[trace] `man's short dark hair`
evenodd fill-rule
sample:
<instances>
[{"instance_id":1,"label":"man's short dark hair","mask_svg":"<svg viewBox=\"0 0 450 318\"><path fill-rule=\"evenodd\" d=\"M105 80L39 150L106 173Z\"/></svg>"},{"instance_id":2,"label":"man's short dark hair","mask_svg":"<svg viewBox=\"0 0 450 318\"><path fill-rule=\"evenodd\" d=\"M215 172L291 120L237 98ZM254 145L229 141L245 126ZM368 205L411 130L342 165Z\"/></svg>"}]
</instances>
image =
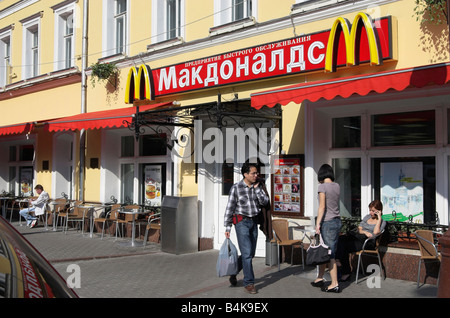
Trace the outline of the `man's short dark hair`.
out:
<instances>
[{"instance_id":1,"label":"man's short dark hair","mask_svg":"<svg viewBox=\"0 0 450 318\"><path fill-rule=\"evenodd\" d=\"M39 184L37 185L36 185L34 189L37 190L37 189L42 190L43 190L43 186Z\"/></svg>"},{"instance_id":2,"label":"man's short dark hair","mask_svg":"<svg viewBox=\"0 0 450 318\"><path fill-rule=\"evenodd\" d=\"M254 168L258 169L258 165L255 163L245 162L247 163L244 163L241 169L241 172L244 177L244 173L249 173L251 168L252 167L256 167Z\"/></svg>"},{"instance_id":3,"label":"man's short dark hair","mask_svg":"<svg viewBox=\"0 0 450 318\"><path fill-rule=\"evenodd\" d=\"M333 169L330 165L326 164L323 164L320 168L318 172L318 180L319 182L323 182L326 178L330 178L334 183L335 176L334 178L334 173Z\"/></svg>"}]
</instances>

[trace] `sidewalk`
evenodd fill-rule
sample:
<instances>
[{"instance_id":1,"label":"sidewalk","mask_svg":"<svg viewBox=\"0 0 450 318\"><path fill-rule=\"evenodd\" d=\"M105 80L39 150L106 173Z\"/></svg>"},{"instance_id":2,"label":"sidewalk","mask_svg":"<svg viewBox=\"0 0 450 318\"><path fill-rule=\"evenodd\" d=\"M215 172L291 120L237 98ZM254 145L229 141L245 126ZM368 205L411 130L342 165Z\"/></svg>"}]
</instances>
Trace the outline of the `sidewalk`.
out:
<instances>
[{"instance_id":1,"label":"sidewalk","mask_svg":"<svg viewBox=\"0 0 450 318\"><path fill-rule=\"evenodd\" d=\"M357 284L353 282L341 283L342 290L341 294L327 294L309 285L315 276L315 267L306 267L304 271L301 265L282 264L280 272L276 266L265 266L265 258L255 258L253 263L258 294L252 295L245 293L242 284L242 274L238 276L238 286L231 288L227 277L217 277L216 271L217 249L188 254L177 255L161 252L160 244L148 243L146 247L131 247L121 246L115 239L106 237L102 241L96 233L91 239L88 234L71 230L66 234L60 231L45 230L42 226L31 229L13 222L14 227L46 257L63 278L67 279L72 273L67 267L72 264L78 265L80 270L80 288L74 289L81 298L214 298L235 300L246 299L295 298L435 298L438 290L435 285L424 285L417 289L415 282L387 279L379 281L379 285L371 288L379 277L364 278Z\"/></svg>"}]
</instances>

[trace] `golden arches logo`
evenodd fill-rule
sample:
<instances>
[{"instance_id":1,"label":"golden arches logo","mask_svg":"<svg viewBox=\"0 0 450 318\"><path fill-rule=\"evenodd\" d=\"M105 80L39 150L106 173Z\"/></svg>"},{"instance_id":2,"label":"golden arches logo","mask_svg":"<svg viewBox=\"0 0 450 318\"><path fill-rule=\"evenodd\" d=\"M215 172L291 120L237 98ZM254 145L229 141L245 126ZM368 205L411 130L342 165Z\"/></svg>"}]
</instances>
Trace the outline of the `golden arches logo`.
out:
<instances>
[{"instance_id":1,"label":"golden arches logo","mask_svg":"<svg viewBox=\"0 0 450 318\"><path fill-rule=\"evenodd\" d=\"M135 67L131 67L128 74L127 79L126 89L125 96L125 103L132 104L136 100L154 100L153 91L153 80L151 72L151 68L147 65L141 65L139 68Z\"/></svg>"},{"instance_id":2,"label":"golden arches logo","mask_svg":"<svg viewBox=\"0 0 450 318\"><path fill-rule=\"evenodd\" d=\"M367 14L361 12L356 15L351 25L347 19L340 17L336 19L331 29L326 50L325 69L326 72L333 72L336 64L334 52L339 43L338 43L336 35L339 27L341 27L345 42L346 56L346 62L347 66L353 66L357 64L356 57L356 47L358 31L360 27L364 27L366 31L370 56L370 65L382 65L382 59L379 49L377 35L371 19Z\"/></svg>"}]
</instances>

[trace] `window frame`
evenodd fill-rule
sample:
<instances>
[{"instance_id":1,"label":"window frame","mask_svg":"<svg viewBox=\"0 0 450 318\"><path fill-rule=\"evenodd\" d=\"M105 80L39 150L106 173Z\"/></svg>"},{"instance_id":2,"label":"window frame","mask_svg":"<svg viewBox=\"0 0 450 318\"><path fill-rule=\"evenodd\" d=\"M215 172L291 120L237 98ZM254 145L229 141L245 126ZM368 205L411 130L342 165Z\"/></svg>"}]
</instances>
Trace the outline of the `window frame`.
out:
<instances>
[{"instance_id":1,"label":"window frame","mask_svg":"<svg viewBox=\"0 0 450 318\"><path fill-rule=\"evenodd\" d=\"M0 75L0 88L10 84L10 79L12 67L11 57L12 49L12 38L11 34L12 34L11 30L8 30L0 34L0 69L4 69L3 70Z\"/></svg>"},{"instance_id":2,"label":"window frame","mask_svg":"<svg viewBox=\"0 0 450 318\"><path fill-rule=\"evenodd\" d=\"M152 3L151 26L152 32L152 44L168 41L178 38L185 38L185 24L186 0L176 0L176 15L175 19L177 24L179 24L176 29L175 36L171 36L169 28L168 9L169 6L166 0L153 0Z\"/></svg>"},{"instance_id":3,"label":"window frame","mask_svg":"<svg viewBox=\"0 0 450 318\"><path fill-rule=\"evenodd\" d=\"M74 61L76 42L75 44L76 34L76 22L79 17L75 3L74 2L54 10L55 19L54 46L55 46L54 53L55 58L54 67L54 71L70 68L74 66L75 59ZM70 23L72 24L71 33L67 33L67 28ZM70 41L70 53L67 49L67 42Z\"/></svg>"},{"instance_id":4,"label":"window frame","mask_svg":"<svg viewBox=\"0 0 450 318\"><path fill-rule=\"evenodd\" d=\"M129 53L130 24L130 1L126 0L125 11L117 14L117 0L103 0L102 29L103 34L102 37L102 56L103 58L116 55L128 55ZM117 44L118 37L117 36L117 31L116 18L123 18L124 21L122 35L123 39L122 50L120 48ZM109 32L106 30L114 30L113 32Z\"/></svg>"},{"instance_id":5,"label":"window frame","mask_svg":"<svg viewBox=\"0 0 450 318\"><path fill-rule=\"evenodd\" d=\"M39 15L38 17L30 19L26 21L22 22L23 26L22 51L22 79L26 79L34 77L40 75L40 57L41 25L41 16Z\"/></svg>"}]
</instances>

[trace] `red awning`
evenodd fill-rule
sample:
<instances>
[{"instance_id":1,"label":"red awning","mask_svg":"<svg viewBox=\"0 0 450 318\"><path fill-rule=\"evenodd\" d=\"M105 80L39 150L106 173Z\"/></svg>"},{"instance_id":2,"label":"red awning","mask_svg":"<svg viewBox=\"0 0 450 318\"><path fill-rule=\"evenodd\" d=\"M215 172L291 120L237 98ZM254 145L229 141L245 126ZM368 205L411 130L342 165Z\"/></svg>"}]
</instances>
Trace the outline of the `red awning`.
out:
<instances>
[{"instance_id":1,"label":"red awning","mask_svg":"<svg viewBox=\"0 0 450 318\"><path fill-rule=\"evenodd\" d=\"M0 135L18 134L27 133L31 132L32 128L33 130L34 124L32 123L20 123L22 124L17 124L5 126L0 127Z\"/></svg>"},{"instance_id":2,"label":"red awning","mask_svg":"<svg viewBox=\"0 0 450 318\"><path fill-rule=\"evenodd\" d=\"M278 104L285 105L291 102L300 103L305 100L314 102L322 98L330 100L338 96L345 98L349 97L353 94L364 96L371 92L383 93L389 89L401 91L410 86L420 88L433 83L440 85L449 82L450 78L450 63L441 63L443 64L430 65L419 67L381 72L355 76L339 78L308 83L299 84L278 89L251 94L251 106L259 110L264 106L272 107Z\"/></svg>"},{"instance_id":3,"label":"red awning","mask_svg":"<svg viewBox=\"0 0 450 318\"><path fill-rule=\"evenodd\" d=\"M136 113L137 107L128 107L126 108L78 114L76 115L49 121L47 123L49 132L50 131L79 130L84 129L94 129L118 127L124 126L124 120L131 122L132 116ZM169 105L173 102L167 102L151 105L139 106L139 111L141 112L163 106Z\"/></svg>"}]
</instances>

